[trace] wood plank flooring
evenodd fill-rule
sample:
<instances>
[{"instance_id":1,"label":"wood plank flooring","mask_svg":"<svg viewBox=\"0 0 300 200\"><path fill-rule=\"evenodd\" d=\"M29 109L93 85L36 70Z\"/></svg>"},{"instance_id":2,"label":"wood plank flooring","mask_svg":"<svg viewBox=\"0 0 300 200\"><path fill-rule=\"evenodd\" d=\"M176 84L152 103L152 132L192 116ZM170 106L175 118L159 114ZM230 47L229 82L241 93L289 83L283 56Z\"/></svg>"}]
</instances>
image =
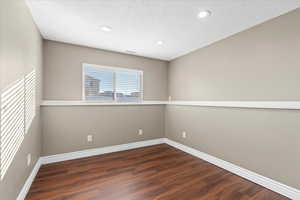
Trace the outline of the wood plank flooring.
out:
<instances>
[{"instance_id":1,"label":"wood plank flooring","mask_svg":"<svg viewBox=\"0 0 300 200\"><path fill-rule=\"evenodd\" d=\"M73 160L50 164L42 166L27 196L26 200L255 200L286 200L287 198L215 166L207 162L192 156L165 144L148 147Z\"/></svg>"}]
</instances>

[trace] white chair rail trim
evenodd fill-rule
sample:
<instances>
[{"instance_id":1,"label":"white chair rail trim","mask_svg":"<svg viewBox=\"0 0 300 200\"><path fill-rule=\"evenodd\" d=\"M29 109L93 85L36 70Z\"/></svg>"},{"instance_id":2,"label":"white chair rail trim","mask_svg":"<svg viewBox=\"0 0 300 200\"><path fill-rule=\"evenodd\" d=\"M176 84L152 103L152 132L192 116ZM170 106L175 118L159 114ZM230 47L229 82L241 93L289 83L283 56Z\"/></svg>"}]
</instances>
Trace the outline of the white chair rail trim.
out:
<instances>
[{"instance_id":1,"label":"white chair rail trim","mask_svg":"<svg viewBox=\"0 0 300 200\"><path fill-rule=\"evenodd\" d=\"M127 106L150 105L166 105L189 106L212 107L236 108L244 108L265 109L287 109L300 110L300 101L153 101L131 102L110 103L91 101L69 101L49 100L45 100L41 102L41 106Z\"/></svg>"},{"instance_id":2,"label":"white chair rail trim","mask_svg":"<svg viewBox=\"0 0 300 200\"><path fill-rule=\"evenodd\" d=\"M167 103L164 101L151 101L133 102L116 102L118 103L111 102L107 102L89 101L76 101L70 100L72 101L48 100L44 100L43 102L42 100L41 106L127 106L146 105L164 105Z\"/></svg>"}]
</instances>

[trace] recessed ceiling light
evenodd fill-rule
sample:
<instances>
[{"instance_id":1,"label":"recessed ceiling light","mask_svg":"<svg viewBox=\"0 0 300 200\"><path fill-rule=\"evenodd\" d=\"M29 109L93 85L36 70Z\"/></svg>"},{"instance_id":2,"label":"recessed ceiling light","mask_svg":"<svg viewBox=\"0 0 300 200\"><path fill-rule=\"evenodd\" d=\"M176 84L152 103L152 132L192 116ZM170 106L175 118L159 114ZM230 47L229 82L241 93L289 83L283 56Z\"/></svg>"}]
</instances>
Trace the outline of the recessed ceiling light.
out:
<instances>
[{"instance_id":1,"label":"recessed ceiling light","mask_svg":"<svg viewBox=\"0 0 300 200\"><path fill-rule=\"evenodd\" d=\"M163 41L159 41L158 40L157 45L163 45Z\"/></svg>"},{"instance_id":2,"label":"recessed ceiling light","mask_svg":"<svg viewBox=\"0 0 300 200\"><path fill-rule=\"evenodd\" d=\"M200 11L198 14L198 18L202 19L207 17L211 15L212 14L211 11L207 10L203 10L205 11Z\"/></svg>"},{"instance_id":3,"label":"recessed ceiling light","mask_svg":"<svg viewBox=\"0 0 300 200\"><path fill-rule=\"evenodd\" d=\"M108 26L101 26L101 30L105 32L109 32L112 31L112 28Z\"/></svg>"}]
</instances>

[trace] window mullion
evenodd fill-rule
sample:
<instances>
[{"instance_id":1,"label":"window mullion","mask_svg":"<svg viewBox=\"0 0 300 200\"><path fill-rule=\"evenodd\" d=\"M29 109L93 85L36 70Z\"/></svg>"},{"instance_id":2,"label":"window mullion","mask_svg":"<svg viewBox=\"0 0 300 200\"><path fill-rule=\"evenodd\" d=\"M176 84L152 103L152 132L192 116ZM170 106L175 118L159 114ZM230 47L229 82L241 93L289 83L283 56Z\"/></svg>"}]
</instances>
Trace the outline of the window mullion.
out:
<instances>
[{"instance_id":1,"label":"window mullion","mask_svg":"<svg viewBox=\"0 0 300 200\"><path fill-rule=\"evenodd\" d=\"M117 94L116 91L117 93L116 88L116 84L117 86L116 81L116 71L114 71L113 74L113 83L114 97L114 102L117 102Z\"/></svg>"},{"instance_id":2,"label":"window mullion","mask_svg":"<svg viewBox=\"0 0 300 200\"><path fill-rule=\"evenodd\" d=\"M144 97L143 84L143 73L141 72L139 73L140 83L139 87L140 97L140 101L143 101Z\"/></svg>"}]
</instances>

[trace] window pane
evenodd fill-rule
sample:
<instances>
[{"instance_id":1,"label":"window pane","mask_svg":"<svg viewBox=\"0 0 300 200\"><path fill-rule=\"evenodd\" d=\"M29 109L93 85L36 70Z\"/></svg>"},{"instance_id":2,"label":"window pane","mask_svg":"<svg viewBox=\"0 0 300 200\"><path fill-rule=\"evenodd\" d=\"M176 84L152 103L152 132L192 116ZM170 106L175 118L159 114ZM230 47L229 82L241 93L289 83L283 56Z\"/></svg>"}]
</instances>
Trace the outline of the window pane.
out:
<instances>
[{"instance_id":1,"label":"window pane","mask_svg":"<svg viewBox=\"0 0 300 200\"><path fill-rule=\"evenodd\" d=\"M114 99L114 83L113 85L114 78L114 74L112 70L101 68L88 66L84 68L85 80L85 99L88 100L109 101L113 101Z\"/></svg>"},{"instance_id":2,"label":"window pane","mask_svg":"<svg viewBox=\"0 0 300 200\"><path fill-rule=\"evenodd\" d=\"M117 101L122 102L135 102L140 100L141 98L141 74L142 73L133 71L134 72L129 71L131 72L116 72L116 85Z\"/></svg>"}]
</instances>

